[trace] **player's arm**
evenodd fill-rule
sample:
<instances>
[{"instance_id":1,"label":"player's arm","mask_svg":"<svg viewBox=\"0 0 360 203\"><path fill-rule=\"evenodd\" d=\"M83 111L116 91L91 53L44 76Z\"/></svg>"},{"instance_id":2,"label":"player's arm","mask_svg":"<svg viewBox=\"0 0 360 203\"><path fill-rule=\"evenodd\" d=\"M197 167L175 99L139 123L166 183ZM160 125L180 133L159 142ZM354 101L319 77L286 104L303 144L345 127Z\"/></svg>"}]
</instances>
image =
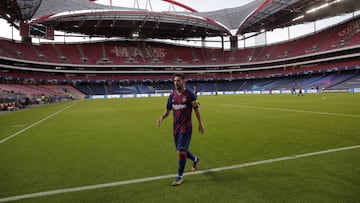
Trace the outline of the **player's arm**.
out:
<instances>
[{"instance_id":1,"label":"player's arm","mask_svg":"<svg viewBox=\"0 0 360 203\"><path fill-rule=\"evenodd\" d=\"M157 125L159 128L164 119L168 117L170 113L170 110L169 109L165 109L164 113L163 114L157 121Z\"/></svg>"},{"instance_id":2,"label":"player's arm","mask_svg":"<svg viewBox=\"0 0 360 203\"><path fill-rule=\"evenodd\" d=\"M205 127L204 124L202 120L201 114L199 108L199 104L197 100L196 100L192 102L192 107L194 108L195 114L199 124L199 131L202 135L205 131Z\"/></svg>"},{"instance_id":3,"label":"player's arm","mask_svg":"<svg viewBox=\"0 0 360 203\"><path fill-rule=\"evenodd\" d=\"M171 103L172 94L171 94L168 99L165 110L162 116L158 119L156 123L159 128L161 124L164 120L166 118L169 116L170 112L172 109L172 101Z\"/></svg>"}]
</instances>

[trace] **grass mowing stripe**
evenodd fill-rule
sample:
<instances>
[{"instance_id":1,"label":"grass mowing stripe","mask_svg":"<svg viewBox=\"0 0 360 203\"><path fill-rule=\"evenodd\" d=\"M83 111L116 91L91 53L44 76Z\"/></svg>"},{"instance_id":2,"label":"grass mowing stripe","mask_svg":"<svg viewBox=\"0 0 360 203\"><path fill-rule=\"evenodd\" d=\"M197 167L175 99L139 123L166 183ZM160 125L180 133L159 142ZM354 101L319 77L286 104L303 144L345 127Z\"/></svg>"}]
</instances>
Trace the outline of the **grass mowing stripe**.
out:
<instances>
[{"instance_id":1,"label":"grass mowing stripe","mask_svg":"<svg viewBox=\"0 0 360 203\"><path fill-rule=\"evenodd\" d=\"M80 102L75 102L77 103L74 103L65 107L54 113L36 122L21 130L1 140L0 139L0 144L4 143L9 140L22 133L43 122L60 113L70 108L76 104Z\"/></svg>"},{"instance_id":2,"label":"grass mowing stripe","mask_svg":"<svg viewBox=\"0 0 360 203\"><path fill-rule=\"evenodd\" d=\"M280 111L288 112L303 113L316 114L325 115L329 115L334 116L349 117L360 118L360 115L347 114L337 113L328 112L310 111L304 110L290 109L276 108L262 107L250 106L236 105L228 104L224 104L221 106L228 107L234 107L241 108L256 109L263 110Z\"/></svg>"},{"instance_id":3,"label":"grass mowing stripe","mask_svg":"<svg viewBox=\"0 0 360 203\"><path fill-rule=\"evenodd\" d=\"M108 183L93 185L84 186L71 188L61 189L36 193L27 194L15 196L0 198L0 202L5 202L26 199L38 197L48 196L58 194L75 192L89 190L119 186L153 181L172 178L176 175L174 174L168 175L149 177L147 178L128 180ZM188 172L183 175L187 175L186 176L203 174L217 172L227 170L236 169L258 165L296 159L319 155L336 152L350 150L360 148L360 145L355 145L353 146L343 147L308 153L277 158L259 161L240 164L222 167L202 170L194 172Z\"/></svg>"}]
</instances>

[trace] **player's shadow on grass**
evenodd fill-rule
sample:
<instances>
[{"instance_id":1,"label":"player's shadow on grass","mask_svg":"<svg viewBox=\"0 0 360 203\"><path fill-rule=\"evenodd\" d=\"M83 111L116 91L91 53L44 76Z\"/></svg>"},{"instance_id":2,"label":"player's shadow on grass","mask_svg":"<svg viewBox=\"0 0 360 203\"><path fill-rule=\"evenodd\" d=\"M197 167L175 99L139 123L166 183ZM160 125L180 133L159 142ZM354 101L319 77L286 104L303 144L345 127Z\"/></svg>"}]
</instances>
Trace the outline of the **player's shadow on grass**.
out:
<instances>
[{"instance_id":1,"label":"player's shadow on grass","mask_svg":"<svg viewBox=\"0 0 360 203\"><path fill-rule=\"evenodd\" d=\"M253 171L243 170L245 171L220 171L222 172L217 171L213 171L210 169L208 170L202 170L202 174L203 178L192 180L192 182L205 181L207 181L203 179L205 179L209 180L217 184L224 182L238 182L242 184L250 184L255 183L260 180L266 181L275 177L279 179L290 179L294 177L294 174L288 171L276 172Z\"/></svg>"},{"instance_id":2,"label":"player's shadow on grass","mask_svg":"<svg viewBox=\"0 0 360 203\"><path fill-rule=\"evenodd\" d=\"M241 174L242 173L228 172L223 172L213 171L210 169L208 170L204 169L206 170L201 170L202 174L198 177L201 177L202 176L201 180L197 178L195 179L197 180L192 180L192 182L205 181L202 179L212 180L210 181L218 183L221 182L225 182L230 181L236 179L241 179L243 178Z\"/></svg>"}]
</instances>

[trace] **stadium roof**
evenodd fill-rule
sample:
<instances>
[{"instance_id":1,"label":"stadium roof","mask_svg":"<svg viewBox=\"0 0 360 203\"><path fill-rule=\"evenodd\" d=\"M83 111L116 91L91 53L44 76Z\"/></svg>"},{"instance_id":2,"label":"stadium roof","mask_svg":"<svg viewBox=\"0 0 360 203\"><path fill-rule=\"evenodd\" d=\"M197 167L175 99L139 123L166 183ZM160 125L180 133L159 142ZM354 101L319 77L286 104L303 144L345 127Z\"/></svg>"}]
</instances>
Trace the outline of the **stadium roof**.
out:
<instances>
[{"instance_id":1,"label":"stadium roof","mask_svg":"<svg viewBox=\"0 0 360 203\"><path fill-rule=\"evenodd\" d=\"M194 13L194 15L196 15L209 18L216 20L226 26L228 29L233 30L238 29L241 22L245 19L259 6L260 6L263 1L264 0L255 0L245 5L239 7L223 9L214 11L206 12L202 12Z\"/></svg>"},{"instance_id":2,"label":"stadium roof","mask_svg":"<svg viewBox=\"0 0 360 203\"><path fill-rule=\"evenodd\" d=\"M232 30L237 29L237 34L241 35L246 33L268 31L277 28L281 28L297 24L301 24L318 20L325 18L352 12L360 10L360 1L356 0L255 0L243 6L227 9L218 10L216 11L195 13L195 15L211 18L220 22Z\"/></svg>"},{"instance_id":3,"label":"stadium roof","mask_svg":"<svg viewBox=\"0 0 360 203\"><path fill-rule=\"evenodd\" d=\"M224 27L212 20L188 14L186 15L160 12L134 11L107 10L105 11L89 11L63 15L46 16L34 21L33 22L68 32L85 34L91 36L98 36L115 37L113 36L132 38L155 38L178 39L182 39L190 37L208 37L215 36L230 35L230 31Z\"/></svg>"},{"instance_id":4,"label":"stadium roof","mask_svg":"<svg viewBox=\"0 0 360 203\"><path fill-rule=\"evenodd\" d=\"M190 13L153 12L143 9L138 9L112 6L108 6L92 3L86 0L79 1L77 0L67 0L60 4L55 0L44 0L37 11L33 15L34 23L42 24L53 27L57 30L61 30L67 32L79 33L91 36L102 36L111 37L115 36L133 38L173 38L180 39L191 37L205 37L230 35L230 31L224 26L211 19L197 16Z\"/></svg>"},{"instance_id":5,"label":"stadium roof","mask_svg":"<svg viewBox=\"0 0 360 203\"><path fill-rule=\"evenodd\" d=\"M8 0L0 2L0 15L11 23L17 20L33 20L30 22L51 26L58 30L81 33L92 36L108 36L106 37L119 36L127 37L134 35L149 38L176 38L199 37L218 36L229 35L231 30L237 30L237 34L242 35L246 33L259 32L317 20L332 16L356 11L360 9L360 1L352 0L255 0L243 6L232 8L208 12L197 12L195 9L185 6L192 13L186 12L155 12L142 9L102 5L85 0L63 0L60 4L58 0ZM184 5L172 0L163 0L170 3Z\"/></svg>"},{"instance_id":6,"label":"stadium roof","mask_svg":"<svg viewBox=\"0 0 360 203\"><path fill-rule=\"evenodd\" d=\"M266 0L253 11L239 26L237 34L243 34L251 32L259 32L262 30L272 30L276 28L280 28L302 23L311 22L325 18L352 12L356 11L360 9L360 1L356 0Z\"/></svg>"}]
</instances>

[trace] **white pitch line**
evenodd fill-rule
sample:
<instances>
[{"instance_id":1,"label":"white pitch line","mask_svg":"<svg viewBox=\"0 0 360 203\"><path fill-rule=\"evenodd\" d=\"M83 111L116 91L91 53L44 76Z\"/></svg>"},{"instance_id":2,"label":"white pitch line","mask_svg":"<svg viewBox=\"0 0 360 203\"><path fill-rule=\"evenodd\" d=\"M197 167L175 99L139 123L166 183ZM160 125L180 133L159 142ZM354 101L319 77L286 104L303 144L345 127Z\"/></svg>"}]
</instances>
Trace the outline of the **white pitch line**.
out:
<instances>
[{"instance_id":1,"label":"white pitch line","mask_svg":"<svg viewBox=\"0 0 360 203\"><path fill-rule=\"evenodd\" d=\"M360 115L347 114L337 113L328 112L312 111L301 110L293 109L276 108L260 107L252 106L240 105L224 104L221 106L230 107L240 108L255 109L262 110L281 111L287 112L304 113L312 114L329 115L334 116L349 117L360 118Z\"/></svg>"},{"instance_id":2,"label":"white pitch line","mask_svg":"<svg viewBox=\"0 0 360 203\"><path fill-rule=\"evenodd\" d=\"M75 102L77 103L74 103L65 107L58 111L38 121L19 131L1 140L0 139L0 144L4 143L9 140L22 133L43 122L60 113L70 108L76 104L80 102Z\"/></svg>"},{"instance_id":3,"label":"white pitch line","mask_svg":"<svg viewBox=\"0 0 360 203\"><path fill-rule=\"evenodd\" d=\"M165 179L174 178L175 174L170 175L166 175L137 179L127 180L102 184L92 185L77 187L61 189L35 193L0 198L0 202L5 202L26 199L53 195L67 193L98 189L102 188L106 188L132 184L148 182ZM240 164L222 167L202 170L194 172L188 172L183 175L187 176L196 175L216 172L247 167L283 161L298 159L313 156L336 152L349 150L356 149L360 148L360 145L350 146L346 147L331 149L309 153L302 154L283 157L259 161Z\"/></svg>"}]
</instances>

